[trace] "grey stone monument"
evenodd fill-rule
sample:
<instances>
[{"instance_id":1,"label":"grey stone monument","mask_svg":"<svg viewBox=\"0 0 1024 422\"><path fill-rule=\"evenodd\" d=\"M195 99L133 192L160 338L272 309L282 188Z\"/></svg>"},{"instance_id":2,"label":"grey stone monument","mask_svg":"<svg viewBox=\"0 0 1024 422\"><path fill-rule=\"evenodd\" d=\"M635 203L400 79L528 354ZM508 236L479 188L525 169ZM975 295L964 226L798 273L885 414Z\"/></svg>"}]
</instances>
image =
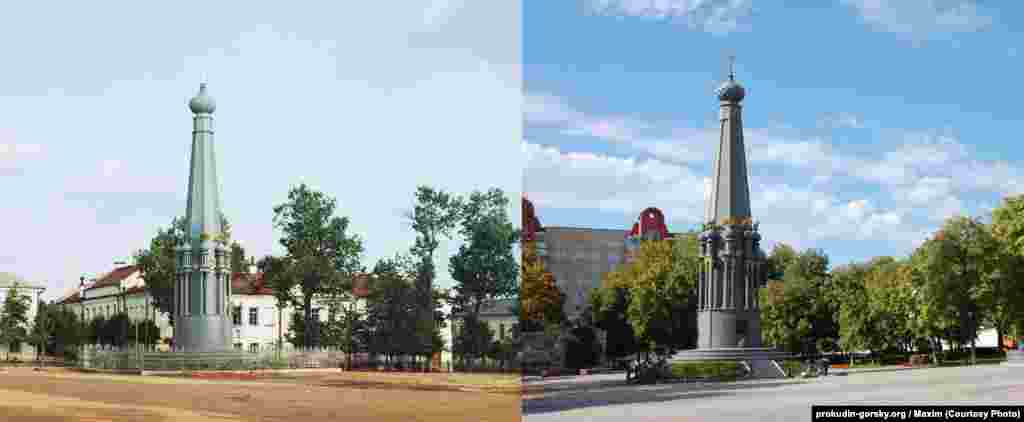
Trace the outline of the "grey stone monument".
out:
<instances>
[{"instance_id":1,"label":"grey stone monument","mask_svg":"<svg viewBox=\"0 0 1024 422\"><path fill-rule=\"evenodd\" d=\"M213 138L213 113L216 107L213 98L208 95L206 84L201 83L198 94L189 101L189 107L193 114L193 128L186 216L187 226L186 241L177 248L177 278L174 290L174 350L192 352L219 352L231 350L232 324L229 315L230 282L228 265L224 246L221 240L221 208Z\"/></svg>"},{"instance_id":2,"label":"grey stone monument","mask_svg":"<svg viewBox=\"0 0 1024 422\"><path fill-rule=\"evenodd\" d=\"M697 282L698 313L697 317L698 335L697 349L682 351L672 357L672 361L715 360L734 360L746 362L755 377L781 377L786 375L774 361L789 356L774 349L761 347L760 319L757 290L766 283L765 261L767 257L760 247L761 236L752 218L740 103L745 98L745 90L735 79L730 69L729 79L716 90L720 105L720 137L710 196L707 201L705 230L699 236L700 253L703 259Z\"/></svg>"}]
</instances>

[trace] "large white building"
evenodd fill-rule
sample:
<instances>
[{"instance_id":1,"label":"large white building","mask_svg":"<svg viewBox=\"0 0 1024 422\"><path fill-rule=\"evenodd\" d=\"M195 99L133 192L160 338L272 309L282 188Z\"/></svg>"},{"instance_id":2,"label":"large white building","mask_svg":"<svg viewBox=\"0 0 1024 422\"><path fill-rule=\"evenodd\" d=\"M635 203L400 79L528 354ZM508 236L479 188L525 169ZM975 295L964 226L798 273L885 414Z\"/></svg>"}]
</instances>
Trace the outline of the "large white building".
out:
<instances>
[{"instance_id":1,"label":"large white building","mask_svg":"<svg viewBox=\"0 0 1024 422\"><path fill-rule=\"evenodd\" d=\"M152 297L145 288L145 283L138 266L128 265L116 269L84 284L83 288L61 299L57 303L71 310L87 321L99 316L109 317L123 311L134 321L150 319L159 327L162 339L166 341L173 338L173 329L166 313L160 312L153 304ZM280 308L272 290L264 285L262 276L253 265L248 273L236 273L232 275L230 303L233 313L233 343L235 348L255 352L274 349L280 340L286 349L291 347L283 337L289 331L293 308L289 307ZM365 310L365 297L367 293L367 277L361 276L354 291L355 301L336 305L341 306L354 306L360 311ZM331 306L315 302L314 315L323 322L329 318Z\"/></svg>"},{"instance_id":2,"label":"large white building","mask_svg":"<svg viewBox=\"0 0 1024 422\"><path fill-rule=\"evenodd\" d=\"M29 282L11 273L0 272L0 303L7 298L12 291L16 291L18 295L23 297L28 298L29 305L27 315L27 323L25 327L26 332L30 332L34 321L41 295L45 291L45 287L39 284ZM35 350L32 346L25 343L19 344L0 344L0 358L5 358L9 355L12 358L17 358L23 360L28 360L34 358Z\"/></svg>"}]
</instances>

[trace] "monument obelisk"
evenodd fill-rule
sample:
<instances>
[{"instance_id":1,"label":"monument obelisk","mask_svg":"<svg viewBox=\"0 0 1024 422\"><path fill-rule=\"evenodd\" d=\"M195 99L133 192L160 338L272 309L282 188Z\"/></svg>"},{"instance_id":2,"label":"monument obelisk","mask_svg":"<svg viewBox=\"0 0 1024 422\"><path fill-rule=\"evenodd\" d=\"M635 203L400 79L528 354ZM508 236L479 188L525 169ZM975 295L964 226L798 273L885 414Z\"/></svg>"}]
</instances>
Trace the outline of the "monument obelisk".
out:
<instances>
[{"instance_id":1,"label":"monument obelisk","mask_svg":"<svg viewBox=\"0 0 1024 422\"><path fill-rule=\"evenodd\" d=\"M213 113L216 107L213 98L208 95L206 84L202 83L196 96L190 100L189 107L193 115L193 126L186 217L187 229L184 242L178 247L176 257L177 277L174 289L174 345L176 350L190 352L211 352L231 350L232 327L228 312L230 293L230 283L225 248L222 241L221 208L214 147Z\"/></svg>"},{"instance_id":2,"label":"monument obelisk","mask_svg":"<svg viewBox=\"0 0 1024 422\"><path fill-rule=\"evenodd\" d=\"M741 103L747 92L737 81L730 65L729 79L716 90L719 103L720 134L717 155L713 170L711 191L707 204L704 229L699 238L699 246L703 264L698 272L697 289L698 309L697 316L698 338L697 349L680 352L672 360L733 360L747 362L755 377L775 377L785 375L773 361L788 356L774 349L761 347L760 320L757 291L766 283L765 255L760 246L761 237L752 218L741 110Z\"/></svg>"}]
</instances>

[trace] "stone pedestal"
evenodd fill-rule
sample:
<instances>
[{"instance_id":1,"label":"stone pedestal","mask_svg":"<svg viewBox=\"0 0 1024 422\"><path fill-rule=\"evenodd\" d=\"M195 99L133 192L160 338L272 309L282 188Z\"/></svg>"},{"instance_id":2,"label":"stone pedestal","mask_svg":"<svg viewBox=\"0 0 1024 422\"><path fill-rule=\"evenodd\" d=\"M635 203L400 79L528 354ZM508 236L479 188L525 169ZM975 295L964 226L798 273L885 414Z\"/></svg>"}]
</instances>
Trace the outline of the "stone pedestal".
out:
<instances>
[{"instance_id":1,"label":"stone pedestal","mask_svg":"<svg viewBox=\"0 0 1024 422\"><path fill-rule=\"evenodd\" d=\"M1008 350L1006 353L1006 364L1012 366L1024 366L1024 350L1018 349L1012 350Z\"/></svg>"}]
</instances>

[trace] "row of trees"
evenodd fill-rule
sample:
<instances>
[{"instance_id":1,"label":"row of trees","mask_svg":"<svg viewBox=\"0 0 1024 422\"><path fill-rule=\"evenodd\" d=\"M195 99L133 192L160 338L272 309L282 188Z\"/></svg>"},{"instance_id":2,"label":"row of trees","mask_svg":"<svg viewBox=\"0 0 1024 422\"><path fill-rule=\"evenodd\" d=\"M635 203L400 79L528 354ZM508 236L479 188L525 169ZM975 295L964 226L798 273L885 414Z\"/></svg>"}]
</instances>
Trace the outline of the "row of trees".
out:
<instances>
[{"instance_id":1,"label":"row of trees","mask_svg":"<svg viewBox=\"0 0 1024 422\"><path fill-rule=\"evenodd\" d=\"M1014 328L1024 329L1024 232L1024 196L1006 199L992 214L991 222L987 223L978 218L954 217L947 219L939 230L905 258L882 257L829 270L827 257L820 251L809 250L799 254L781 244L772 251L773 266L784 269L780 278L770 281L762 293L762 325L766 339L794 351L825 351L888 350L929 352L935 360L943 342L959 350L969 347L973 358L975 341L981 328L995 328L1001 348L1004 336Z\"/></svg>"},{"instance_id":2,"label":"row of trees","mask_svg":"<svg viewBox=\"0 0 1024 422\"><path fill-rule=\"evenodd\" d=\"M768 283L759 293L763 341L791 352L810 353L833 351L885 350L929 352L935 359L944 341L959 350L972 346L981 328L995 328L1000 339L1013 328L1024 331L1024 195L1005 199L988 224L977 218L955 217L947 219L937 233L904 258L883 257L830 269L828 256L817 248L798 252L786 244L776 244L769 255L766 268ZM696 339L694 289L700 259L697 247L697 232L688 232L666 241L643 241L634 261L604 275L601 286L590 294L591 311L586 322L607 332L606 354L612 358L640 352L667 351L694 348ZM523 277L524 320L556 320L557 295L535 293L553 282L548 274Z\"/></svg>"},{"instance_id":3,"label":"row of trees","mask_svg":"<svg viewBox=\"0 0 1024 422\"><path fill-rule=\"evenodd\" d=\"M409 251L378 261L370 273L372 281L365 311L353 308L353 282L366 271L361 262L363 239L351 232L349 218L335 215L339 205L334 199L303 184L289 191L287 201L273 208L273 224L281 233L280 243L286 252L280 256L266 256L258 262L265 284L273 291L279 308L295 308L288 335L279 339L300 347L336 346L352 352L369 352L386 356L407 356L428 358L443 348L441 333L447 317L441 307L448 302L467 328L460 335L480 337L470 341L458 338L454 351L471 357L493 354L494 344L480 339L493 332L480 329L479 313L485 304L496 299L514 297L518 290L514 247L518 234L507 215L508 199L499 188L462 197L422 185L416 190L414 208L404 216L417 236ZM159 231L147 250L138 251L136 257L158 310L171 314L175 266L174 248L185 240L184 219L174 219L169 228ZM437 288L435 256L444 239L464 241L464 245L449 260L449 270L456 283L453 289L445 290ZM244 271L245 251L236 243L232 243L230 259L233 271ZM324 323L312 314L321 304L327 304L328 317ZM230 240L230 224L222 218L224 233L218 240L227 245Z\"/></svg>"}]
</instances>

